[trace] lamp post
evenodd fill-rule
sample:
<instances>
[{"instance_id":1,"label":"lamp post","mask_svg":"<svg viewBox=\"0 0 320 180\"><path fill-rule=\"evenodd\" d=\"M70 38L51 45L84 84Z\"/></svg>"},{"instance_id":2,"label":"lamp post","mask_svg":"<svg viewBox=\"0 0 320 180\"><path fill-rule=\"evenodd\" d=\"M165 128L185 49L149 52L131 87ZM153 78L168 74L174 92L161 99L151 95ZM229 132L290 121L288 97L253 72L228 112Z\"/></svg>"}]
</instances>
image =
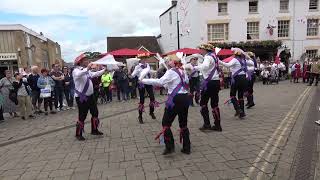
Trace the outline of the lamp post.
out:
<instances>
[{"instance_id":1,"label":"lamp post","mask_svg":"<svg viewBox=\"0 0 320 180\"><path fill-rule=\"evenodd\" d=\"M180 24L179 19L179 14L177 11L177 39L178 43L177 41L178 45L178 49L180 49L180 31L179 22Z\"/></svg>"}]
</instances>

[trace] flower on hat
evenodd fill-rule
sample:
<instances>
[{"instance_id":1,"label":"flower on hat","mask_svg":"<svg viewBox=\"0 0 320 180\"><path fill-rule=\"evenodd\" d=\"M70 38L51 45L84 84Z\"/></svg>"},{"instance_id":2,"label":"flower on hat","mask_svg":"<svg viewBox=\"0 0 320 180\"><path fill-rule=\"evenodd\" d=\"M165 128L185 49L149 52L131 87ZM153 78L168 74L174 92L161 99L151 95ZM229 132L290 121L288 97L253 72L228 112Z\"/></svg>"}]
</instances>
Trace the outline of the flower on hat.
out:
<instances>
[{"instance_id":1,"label":"flower on hat","mask_svg":"<svg viewBox=\"0 0 320 180\"><path fill-rule=\"evenodd\" d=\"M213 51L214 47L212 44L202 44L197 48L210 51Z\"/></svg>"},{"instance_id":2,"label":"flower on hat","mask_svg":"<svg viewBox=\"0 0 320 180\"><path fill-rule=\"evenodd\" d=\"M77 57L76 58L74 61L74 64L77 65L84 59L89 57L88 53L83 53L81 54Z\"/></svg>"}]
</instances>

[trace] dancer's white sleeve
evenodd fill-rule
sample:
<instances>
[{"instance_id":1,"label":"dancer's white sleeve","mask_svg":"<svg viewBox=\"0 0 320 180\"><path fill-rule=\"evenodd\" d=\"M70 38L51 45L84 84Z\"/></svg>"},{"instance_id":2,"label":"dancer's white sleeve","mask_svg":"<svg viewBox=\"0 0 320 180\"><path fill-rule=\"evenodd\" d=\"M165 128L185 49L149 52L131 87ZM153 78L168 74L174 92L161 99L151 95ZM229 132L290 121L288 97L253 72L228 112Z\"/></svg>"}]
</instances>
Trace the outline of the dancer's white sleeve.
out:
<instances>
[{"instance_id":1,"label":"dancer's white sleeve","mask_svg":"<svg viewBox=\"0 0 320 180\"><path fill-rule=\"evenodd\" d=\"M173 81L176 76L173 75L171 70L169 70L159 79L143 79L142 82L144 84L158 86L164 86L172 81Z\"/></svg>"}]
</instances>

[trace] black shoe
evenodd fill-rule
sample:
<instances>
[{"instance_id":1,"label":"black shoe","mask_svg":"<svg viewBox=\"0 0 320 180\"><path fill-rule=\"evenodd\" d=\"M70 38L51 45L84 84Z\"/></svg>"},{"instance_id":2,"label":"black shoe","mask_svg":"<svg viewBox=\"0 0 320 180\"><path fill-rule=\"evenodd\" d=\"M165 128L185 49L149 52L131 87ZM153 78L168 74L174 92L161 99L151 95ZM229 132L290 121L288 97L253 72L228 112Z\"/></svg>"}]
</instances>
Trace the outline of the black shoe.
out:
<instances>
[{"instance_id":1,"label":"black shoe","mask_svg":"<svg viewBox=\"0 0 320 180\"><path fill-rule=\"evenodd\" d=\"M25 117L21 117L22 120L25 120Z\"/></svg>"},{"instance_id":2,"label":"black shoe","mask_svg":"<svg viewBox=\"0 0 320 180\"><path fill-rule=\"evenodd\" d=\"M144 124L142 117L143 116L139 116L138 119L140 124Z\"/></svg>"},{"instance_id":3,"label":"black shoe","mask_svg":"<svg viewBox=\"0 0 320 180\"><path fill-rule=\"evenodd\" d=\"M48 112L43 113L47 116L48 114Z\"/></svg>"},{"instance_id":4,"label":"black shoe","mask_svg":"<svg viewBox=\"0 0 320 180\"><path fill-rule=\"evenodd\" d=\"M56 112L55 111L51 111L50 114L56 114Z\"/></svg>"},{"instance_id":5,"label":"black shoe","mask_svg":"<svg viewBox=\"0 0 320 180\"><path fill-rule=\"evenodd\" d=\"M247 102L245 106L249 106L249 102L248 104Z\"/></svg>"},{"instance_id":6,"label":"black shoe","mask_svg":"<svg viewBox=\"0 0 320 180\"><path fill-rule=\"evenodd\" d=\"M182 149L181 148L181 152L188 155L192 153L191 152L190 150Z\"/></svg>"},{"instance_id":7,"label":"black shoe","mask_svg":"<svg viewBox=\"0 0 320 180\"><path fill-rule=\"evenodd\" d=\"M211 130L215 131L222 132L222 130L221 126L213 126L212 125Z\"/></svg>"},{"instance_id":8,"label":"black shoe","mask_svg":"<svg viewBox=\"0 0 320 180\"><path fill-rule=\"evenodd\" d=\"M40 114L44 112L41 110L38 111L39 115Z\"/></svg>"},{"instance_id":9,"label":"black shoe","mask_svg":"<svg viewBox=\"0 0 320 180\"><path fill-rule=\"evenodd\" d=\"M253 104L248 105L247 108L248 109L249 109L254 106L255 106L254 102Z\"/></svg>"},{"instance_id":10,"label":"black shoe","mask_svg":"<svg viewBox=\"0 0 320 180\"><path fill-rule=\"evenodd\" d=\"M235 115L234 116L236 117L240 115L240 112L236 111Z\"/></svg>"},{"instance_id":11,"label":"black shoe","mask_svg":"<svg viewBox=\"0 0 320 180\"><path fill-rule=\"evenodd\" d=\"M211 130L211 126L209 125L204 125L198 129L201 131L206 131Z\"/></svg>"},{"instance_id":12,"label":"black shoe","mask_svg":"<svg viewBox=\"0 0 320 180\"><path fill-rule=\"evenodd\" d=\"M93 135L103 135L103 133L98 130L95 130L90 133Z\"/></svg>"},{"instance_id":13,"label":"black shoe","mask_svg":"<svg viewBox=\"0 0 320 180\"><path fill-rule=\"evenodd\" d=\"M152 113L150 113L150 116L153 118L151 119L156 119L155 115Z\"/></svg>"},{"instance_id":14,"label":"black shoe","mask_svg":"<svg viewBox=\"0 0 320 180\"><path fill-rule=\"evenodd\" d=\"M86 139L84 137L79 135L79 137L77 134L76 138L80 141L84 141Z\"/></svg>"},{"instance_id":15,"label":"black shoe","mask_svg":"<svg viewBox=\"0 0 320 180\"><path fill-rule=\"evenodd\" d=\"M168 149L166 148L162 154L163 155L168 155L174 153L175 150L173 149Z\"/></svg>"},{"instance_id":16,"label":"black shoe","mask_svg":"<svg viewBox=\"0 0 320 180\"><path fill-rule=\"evenodd\" d=\"M239 116L240 119L245 119L243 118L247 115L245 113L241 113Z\"/></svg>"},{"instance_id":17,"label":"black shoe","mask_svg":"<svg viewBox=\"0 0 320 180\"><path fill-rule=\"evenodd\" d=\"M30 115L29 114L29 118L34 119L35 117L36 116Z\"/></svg>"}]
</instances>

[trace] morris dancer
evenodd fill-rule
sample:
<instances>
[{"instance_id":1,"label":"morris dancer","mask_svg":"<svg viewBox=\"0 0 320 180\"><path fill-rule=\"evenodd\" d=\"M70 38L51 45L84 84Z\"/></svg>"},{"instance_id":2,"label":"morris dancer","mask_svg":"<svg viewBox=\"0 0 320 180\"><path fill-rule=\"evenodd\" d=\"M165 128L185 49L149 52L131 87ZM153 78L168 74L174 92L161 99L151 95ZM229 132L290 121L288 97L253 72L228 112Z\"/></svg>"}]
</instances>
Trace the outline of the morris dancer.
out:
<instances>
[{"instance_id":1,"label":"morris dancer","mask_svg":"<svg viewBox=\"0 0 320 180\"><path fill-rule=\"evenodd\" d=\"M239 116L240 119L243 119L246 115L244 109L244 98L243 100L244 93L247 89L248 83L246 76L248 75L249 80L251 76L248 73L247 65L249 65L253 66L255 64L248 62L250 61L246 61L244 53L241 49L237 48L233 49L235 57L230 62L226 63L222 61L218 61L224 66L229 67L232 73L232 78L230 94L230 100L232 103L236 112L235 116ZM238 99L237 101L236 95L238 91Z\"/></svg>"},{"instance_id":2,"label":"morris dancer","mask_svg":"<svg viewBox=\"0 0 320 180\"><path fill-rule=\"evenodd\" d=\"M145 92L146 90L148 94L150 99L150 103L149 105L150 111L149 113L152 118L152 119L156 119L154 112L155 107L158 106L158 102L155 101L154 93L152 85L145 85L141 83L138 86L140 101L138 110L139 114L138 119L140 124L141 124L145 123L143 121L142 115L144 111ZM146 68L150 69L150 67L149 65L145 60L150 57L150 54L146 53L147 54L141 54L136 57L140 59L140 62L135 68L131 75L132 77L136 77L140 78L142 70ZM148 78L152 77L151 76L149 72L146 76Z\"/></svg>"},{"instance_id":3,"label":"morris dancer","mask_svg":"<svg viewBox=\"0 0 320 180\"><path fill-rule=\"evenodd\" d=\"M195 69L194 68L191 72L191 74L189 76L189 80L191 99L191 105L194 106L193 99L195 99L196 104L199 104L200 94L200 80L199 71ZM197 66L198 57L193 57L190 61L190 65L194 67Z\"/></svg>"},{"instance_id":4,"label":"morris dancer","mask_svg":"<svg viewBox=\"0 0 320 180\"><path fill-rule=\"evenodd\" d=\"M202 55L204 55L204 59L203 63L193 68L200 71L203 75L204 79L201 85L201 99L200 101L201 111L200 111L204 121L203 127L198 128L202 131L211 130L218 131L222 131L221 125L220 110L218 105L219 103L220 80L219 75L219 68L218 63L219 59L218 58L213 51L214 51L214 47L210 44L202 44L198 49L203 50ZM214 126L211 126L209 114L208 105L209 99L212 110L214 121Z\"/></svg>"},{"instance_id":5,"label":"morris dancer","mask_svg":"<svg viewBox=\"0 0 320 180\"><path fill-rule=\"evenodd\" d=\"M254 106L255 106L253 92L255 91L253 90L255 79L255 69L257 68L257 64L255 56L255 54L251 52L246 53L248 54L248 55L251 59L252 60L248 59L247 58L247 62L250 61L249 63L252 64L253 62L254 66L248 67L248 74L252 76L249 79L248 83L247 96L247 101L248 103L246 105L248 109L249 109Z\"/></svg>"},{"instance_id":6,"label":"morris dancer","mask_svg":"<svg viewBox=\"0 0 320 180\"><path fill-rule=\"evenodd\" d=\"M91 78L100 76L104 73L106 69L95 72L90 71L93 64L90 63L86 54L82 54L76 58L74 63L76 66L74 69L72 74L74 79L75 89L76 95L75 93L76 100L78 107L78 112L79 118L76 127L76 138L80 141L86 140L82 135L84 128L84 122L87 116L89 109L92 116L91 121L91 135L103 135L103 133L98 130L99 124L97 103L94 97L93 82L92 84Z\"/></svg>"},{"instance_id":7,"label":"morris dancer","mask_svg":"<svg viewBox=\"0 0 320 180\"><path fill-rule=\"evenodd\" d=\"M300 66L299 61L295 61L297 62L293 65L294 70L295 68L294 73L294 83L299 83L299 78L301 75L301 64Z\"/></svg>"},{"instance_id":8,"label":"morris dancer","mask_svg":"<svg viewBox=\"0 0 320 180\"><path fill-rule=\"evenodd\" d=\"M190 147L189 130L187 126L188 111L189 105L188 89L187 85L188 81L188 77L182 69L182 64L179 58L175 55L170 55L168 64L171 69L167 70L165 74L159 79L143 79L142 82L144 84L163 86L167 88L169 96L167 101L162 121L163 130L161 132L156 138L157 139L163 135L166 148L162 154L165 155L173 153L175 148L174 140L172 132L170 128L176 116L178 115L179 124L180 130L180 141L183 145L181 152L186 154L190 154Z\"/></svg>"}]
</instances>

